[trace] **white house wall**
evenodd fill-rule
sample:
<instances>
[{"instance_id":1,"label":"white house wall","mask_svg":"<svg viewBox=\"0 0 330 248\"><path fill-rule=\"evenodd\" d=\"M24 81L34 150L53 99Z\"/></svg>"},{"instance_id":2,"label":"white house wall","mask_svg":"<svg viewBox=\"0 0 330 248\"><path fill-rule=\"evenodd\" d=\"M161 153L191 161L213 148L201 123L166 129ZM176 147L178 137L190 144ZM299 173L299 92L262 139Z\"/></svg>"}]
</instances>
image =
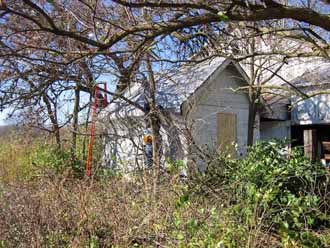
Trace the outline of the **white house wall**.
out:
<instances>
[{"instance_id":1,"label":"white house wall","mask_svg":"<svg viewBox=\"0 0 330 248\"><path fill-rule=\"evenodd\" d=\"M264 121L260 123L260 139L263 140L267 140L275 138L277 139L281 139L290 138L291 136L291 122L289 121Z\"/></svg>"},{"instance_id":2,"label":"white house wall","mask_svg":"<svg viewBox=\"0 0 330 248\"><path fill-rule=\"evenodd\" d=\"M103 129L107 131L103 141L104 149L102 163L104 166L123 171L131 171L136 169L140 169L144 167L144 146L143 141L144 121L142 117L130 118L126 118L118 119L107 123L103 123ZM184 130L184 126L182 121L182 117L171 113L171 117L175 125L169 126L163 124L160 131L162 139L162 163L169 159L182 160L186 158L186 144L182 130Z\"/></svg>"},{"instance_id":3,"label":"white house wall","mask_svg":"<svg viewBox=\"0 0 330 248\"><path fill-rule=\"evenodd\" d=\"M193 125L193 135L197 144L201 146L206 146L212 149L217 149L217 112L236 114L237 122L236 132L237 136L238 154L242 156L246 153L247 142L249 102L246 94L242 92L233 92L239 88L246 85L238 72L234 67L231 66L219 73L216 72L196 93L194 98L189 99L186 105L190 104L191 108L188 119ZM259 114L256 119L255 140L259 140Z\"/></svg>"},{"instance_id":4,"label":"white house wall","mask_svg":"<svg viewBox=\"0 0 330 248\"><path fill-rule=\"evenodd\" d=\"M141 125L137 125L133 118L127 118L125 119L121 119L113 120L110 122L102 122L104 132L103 143L104 147L104 151L102 161L103 165L107 167L115 168L120 169L124 171L129 171L143 165L139 162L143 159L143 148L142 139L143 129Z\"/></svg>"}]
</instances>

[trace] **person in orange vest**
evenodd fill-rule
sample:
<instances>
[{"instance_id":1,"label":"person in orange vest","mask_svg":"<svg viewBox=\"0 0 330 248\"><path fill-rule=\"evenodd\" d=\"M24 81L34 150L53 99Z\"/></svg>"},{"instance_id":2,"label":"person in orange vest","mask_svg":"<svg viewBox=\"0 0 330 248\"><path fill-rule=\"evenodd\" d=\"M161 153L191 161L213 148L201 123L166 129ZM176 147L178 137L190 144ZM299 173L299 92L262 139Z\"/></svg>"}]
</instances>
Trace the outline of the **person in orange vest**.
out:
<instances>
[{"instance_id":1,"label":"person in orange vest","mask_svg":"<svg viewBox=\"0 0 330 248\"><path fill-rule=\"evenodd\" d=\"M145 165L148 167L146 168L151 168L153 163L153 149L152 144L153 140L152 131L149 123L147 123L146 127L144 130L143 138L144 146L144 153Z\"/></svg>"},{"instance_id":2,"label":"person in orange vest","mask_svg":"<svg viewBox=\"0 0 330 248\"><path fill-rule=\"evenodd\" d=\"M153 146L152 146L154 139L152 132L150 120L148 117L146 120L146 128L145 128L143 133L144 133L143 139L144 143L144 150L145 164L147 168L151 168L153 164ZM157 120L155 124L156 132L159 136L158 141L159 142L158 147L159 151L159 156L161 156L161 150L162 152L161 145L161 138L160 134L161 122L159 116L156 116ZM148 115L150 111L150 107L147 101L146 101L144 105L144 111L146 115ZM162 109L162 106L158 106L159 109Z\"/></svg>"}]
</instances>

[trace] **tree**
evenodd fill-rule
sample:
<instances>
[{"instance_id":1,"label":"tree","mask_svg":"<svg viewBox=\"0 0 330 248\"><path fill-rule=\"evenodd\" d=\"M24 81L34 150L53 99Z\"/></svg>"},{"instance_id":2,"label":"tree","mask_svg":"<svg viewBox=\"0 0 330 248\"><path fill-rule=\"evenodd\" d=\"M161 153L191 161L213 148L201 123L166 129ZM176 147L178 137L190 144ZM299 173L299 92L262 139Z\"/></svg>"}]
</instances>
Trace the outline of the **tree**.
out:
<instances>
[{"instance_id":1,"label":"tree","mask_svg":"<svg viewBox=\"0 0 330 248\"><path fill-rule=\"evenodd\" d=\"M235 56L236 60L251 59L251 81L249 89L249 97L251 108L248 144L253 140L251 131L255 110L255 102L260 100L260 94L263 84L255 72L261 69L255 65L256 58L272 55L282 56L284 63L287 58L298 56L321 56L328 58L329 43L327 37L330 30L329 1L316 2L286 1L273 0L255 1L251 0L211 1L155 1L151 0L143 1L124 0L102 1L89 1L75 0L68 3L59 0L49 1L11 0L13 1L2 1L0 7L1 49L1 59L14 58L24 61L33 61L37 65L75 66L83 72L74 74L76 84L69 89L76 90L76 101L79 97L79 90L93 92L93 84L98 75L106 70L114 75L117 88L114 97L122 98L122 93L136 79L144 73L145 69L140 61L147 54L153 53L159 62L180 65L186 61L196 61L218 55L233 56L233 44L239 40L248 42L253 47L240 56ZM254 38L272 35L285 38L295 38L312 48L304 50L294 49L286 50L274 48L267 52L253 49ZM252 32L242 38L231 34L232 26ZM73 118L73 142L77 127L77 118ZM77 75L84 75L85 82L78 85ZM210 46L216 48L214 53L207 51ZM279 25L279 20L288 20L283 26ZM220 43L214 37L224 37ZM276 73L278 67L272 69L272 75ZM190 57L197 53L205 56ZM78 102L74 116L77 117ZM130 104L135 103L126 99ZM73 151L75 146L72 141ZM168 52L166 48L172 48ZM153 47L158 46L158 50Z\"/></svg>"}]
</instances>

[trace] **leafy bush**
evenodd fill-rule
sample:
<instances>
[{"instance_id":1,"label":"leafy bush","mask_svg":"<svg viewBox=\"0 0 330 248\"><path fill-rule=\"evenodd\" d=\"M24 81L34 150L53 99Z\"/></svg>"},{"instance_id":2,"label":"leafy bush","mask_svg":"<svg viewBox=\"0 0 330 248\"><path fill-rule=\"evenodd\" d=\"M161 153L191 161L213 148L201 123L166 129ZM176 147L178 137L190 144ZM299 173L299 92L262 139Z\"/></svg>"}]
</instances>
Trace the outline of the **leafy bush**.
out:
<instances>
[{"instance_id":1,"label":"leafy bush","mask_svg":"<svg viewBox=\"0 0 330 248\"><path fill-rule=\"evenodd\" d=\"M33 155L32 154L31 159L35 165L40 166L44 168L52 168L55 172L59 173L66 169L71 168L74 176L81 177L84 175L85 166L84 165L85 161L82 161L77 159L73 161L71 159L70 149L66 149L64 148L60 149L56 146L49 144L40 144L37 148Z\"/></svg>"},{"instance_id":2,"label":"leafy bush","mask_svg":"<svg viewBox=\"0 0 330 248\"><path fill-rule=\"evenodd\" d=\"M239 223L246 227L248 235L252 235L252 237L240 237L253 243L254 236L263 231L271 231L281 235L283 245L294 241L299 243L302 248L308 239L309 244L305 247L319 247L320 240L308 230L318 228L320 224L327 224L328 218L327 212L321 207L326 199L322 193L327 186L326 173L326 168L318 163L311 163L303 154L301 148L293 148L288 155L285 152L286 143L283 141L273 141L271 142L261 142L251 148L246 158L239 160L230 160L226 157L222 157L211 165L207 177L213 174L220 178L219 187L225 191L230 199L228 206L232 217ZM213 184L213 188L215 180L213 175L211 180Z\"/></svg>"}]
</instances>

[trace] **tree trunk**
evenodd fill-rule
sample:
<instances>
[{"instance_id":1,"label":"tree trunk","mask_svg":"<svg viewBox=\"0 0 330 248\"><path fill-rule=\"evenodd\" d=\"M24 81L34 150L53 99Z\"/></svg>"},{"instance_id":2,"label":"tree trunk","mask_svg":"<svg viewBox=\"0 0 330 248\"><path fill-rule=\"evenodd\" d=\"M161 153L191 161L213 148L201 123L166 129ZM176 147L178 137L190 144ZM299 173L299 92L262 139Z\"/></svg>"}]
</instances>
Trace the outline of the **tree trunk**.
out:
<instances>
[{"instance_id":1,"label":"tree trunk","mask_svg":"<svg viewBox=\"0 0 330 248\"><path fill-rule=\"evenodd\" d=\"M61 143L60 130L57 117L56 106L55 106L53 111L50 100L49 101L48 96L46 93L42 93L44 94L42 95L44 103L45 103L48 115L52 124L52 129L53 133L55 136L56 143L59 149L61 147Z\"/></svg>"},{"instance_id":2,"label":"tree trunk","mask_svg":"<svg viewBox=\"0 0 330 248\"><path fill-rule=\"evenodd\" d=\"M71 151L71 160L74 161L76 157L76 148L77 140L78 124L78 120L80 101L80 90L76 86L75 92L74 107L73 111L72 128L72 132Z\"/></svg>"},{"instance_id":3,"label":"tree trunk","mask_svg":"<svg viewBox=\"0 0 330 248\"><path fill-rule=\"evenodd\" d=\"M254 135L254 129L256 113L256 105L253 101L252 103L249 103L248 124L248 128L247 145L248 147L253 145Z\"/></svg>"},{"instance_id":4,"label":"tree trunk","mask_svg":"<svg viewBox=\"0 0 330 248\"><path fill-rule=\"evenodd\" d=\"M82 160L85 161L86 161L87 157L86 151L87 145L86 146L87 142L88 126L89 122L89 118L91 111L91 105L92 107L91 103L88 107L88 110L86 116L86 120L84 128L85 128L83 139L82 146ZM92 103L92 95L90 95L89 102Z\"/></svg>"},{"instance_id":5,"label":"tree trunk","mask_svg":"<svg viewBox=\"0 0 330 248\"><path fill-rule=\"evenodd\" d=\"M255 61L255 60L256 59L252 56L250 60L250 79L248 92L249 102L248 124L247 147L248 146L249 147L253 145L254 135L254 128L256 113L256 93L254 87L256 83ZM250 41L249 51L250 49L250 54L254 54L255 50L255 40L253 37ZM252 24L255 25L255 23Z\"/></svg>"},{"instance_id":6,"label":"tree trunk","mask_svg":"<svg viewBox=\"0 0 330 248\"><path fill-rule=\"evenodd\" d=\"M150 100L149 98L150 104L149 102L150 108L150 120L152 132L153 140L152 144L153 150L153 155L154 181L153 192L155 197L157 197L157 185L159 184L160 166L160 150L161 146L160 131L159 114L160 114L157 108L156 97L156 84L153 73L151 63L148 58L147 63L149 77L150 91Z\"/></svg>"}]
</instances>

